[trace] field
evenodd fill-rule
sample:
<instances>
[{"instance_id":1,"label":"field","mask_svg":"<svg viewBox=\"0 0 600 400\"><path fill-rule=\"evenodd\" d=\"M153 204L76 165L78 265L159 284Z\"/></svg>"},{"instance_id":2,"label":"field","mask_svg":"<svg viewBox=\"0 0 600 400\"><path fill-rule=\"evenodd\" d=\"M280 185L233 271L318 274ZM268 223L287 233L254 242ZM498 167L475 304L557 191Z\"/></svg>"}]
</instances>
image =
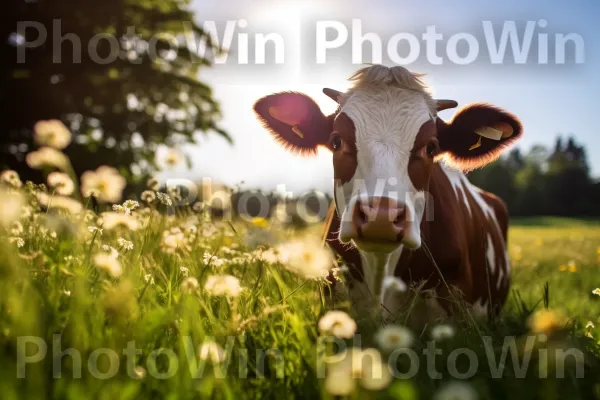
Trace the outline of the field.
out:
<instances>
[{"instance_id":1,"label":"field","mask_svg":"<svg viewBox=\"0 0 600 400\"><path fill-rule=\"evenodd\" d=\"M72 204L48 203L42 212L39 207L39 188L27 187L20 221L5 225L0 244L3 256L0 262L0 391L4 400L54 398L75 399L332 398L332 394L346 394L349 398L436 399L585 399L600 398L600 296L591 293L600 285L600 222L557 219L515 220L511 228L509 253L513 262L513 293L502 317L491 322L474 320L467 312L417 331L396 326L387 340L377 333L382 322L375 316L354 316L347 300L330 294L322 272L330 257L318 244L320 226L298 231L263 219L223 221L211 219L204 210L179 207L167 216L169 199L162 195L149 206L128 202L113 212L105 213L84 199L85 212ZM335 348L354 345L359 336L363 349L379 347L381 351L350 351L341 354L370 354L372 359L347 368ZM435 344L440 353L431 364L423 350ZM332 308L350 313L325 316ZM343 339L354 334L354 319L359 324L354 339ZM520 361L530 358L530 364L521 370ZM503 353L506 357L501 368L497 366Z\"/></svg>"}]
</instances>

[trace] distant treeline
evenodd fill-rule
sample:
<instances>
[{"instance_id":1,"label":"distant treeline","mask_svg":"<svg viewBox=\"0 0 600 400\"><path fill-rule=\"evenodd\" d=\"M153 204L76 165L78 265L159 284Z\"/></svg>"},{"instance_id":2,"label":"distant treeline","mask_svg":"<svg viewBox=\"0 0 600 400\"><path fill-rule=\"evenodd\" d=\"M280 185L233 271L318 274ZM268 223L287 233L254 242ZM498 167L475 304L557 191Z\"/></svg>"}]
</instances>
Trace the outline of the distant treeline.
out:
<instances>
[{"instance_id":1,"label":"distant treeline","mask_svg":"<svg viewBox=\"0 0 600 400\"><path fill-rule=\"evenodd\" d=\"M516 148L499 160L482 169L471 172L468 176L472 182L483 189L496 194L507 202L511 216L537 216L544 215L578 217L591 216L600 216L600 183L591 177L585 148L577 143L573 137L566 139L559 136L556 140L553 150L539 145L533 147L526 155Z\"/></svg>"}]
</instances>

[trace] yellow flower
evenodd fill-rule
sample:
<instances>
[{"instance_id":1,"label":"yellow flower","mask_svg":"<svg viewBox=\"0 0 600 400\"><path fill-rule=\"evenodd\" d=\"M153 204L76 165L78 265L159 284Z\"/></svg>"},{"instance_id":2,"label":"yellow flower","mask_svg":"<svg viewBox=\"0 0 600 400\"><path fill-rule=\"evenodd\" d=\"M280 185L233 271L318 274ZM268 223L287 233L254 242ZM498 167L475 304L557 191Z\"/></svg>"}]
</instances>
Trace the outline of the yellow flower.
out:
<instances>
[{"instance_id":1,"label":"yellow flower","mask_svg":"<svg viewBox=\"0 0 600 400\"><path fill-rule=\"evenodd\" d=\"M435 400L477 400L477 393L473 387L469 384L464 382L457 381L446 384L436 392L433 398Z\"/></svg>"},{"instance_id":2,"label":"yellow flower","mask_svg":"<svg viewBox=\"0 0 600 400\"><path fill-rule=\"evenodd\" d=\"M53 172L48 175L47 181L50 188L54 188L56 194L66 196L70 196L74 191L75 186L73 181L67 174L60 172Z\"/></svg>"},{"instance_id":3,"label":"yellow flower","mask_svg":"<svg viewBox=\"0 0 600 400\"><path fill-rule=\"evenodd\" d=\"M529 317L528 324L532 333L541 333L548 334L556 330L563 328L566 322L564 315L557 311L547 309L543 309L537 311Z\"/></svg>"},{"instance_id":4,"label":"yellow flower","mask_svg":"<svg viewBox=\"0 0 600 400\"><path fill-rule=\"evenodd\" d=\"M390 325L379 330L374 339L382 350L390 352L399 348L410 348L414 340L412 332L409 329L402 326L394 325Z\"/></svg>"},{"instance_id":5,"label":"yellow flower","mask_svg":"<svg viewBox=\"0 0 600 400\"><path fill-rule=\"evenodd\" d=\"M49 120L45 121L40 121L35 124L34 129L35 133L34 137L36 144L44 146L49 146L58 149L63 149L70 144L72 137L71 133L67 127L59 120Z\"/></svg>"},{"instance_id":6,"label":"yellow flower","mask_svg":"<svg viewBox=\"0 0 600 400\"><path fill-rule=\"evenodd\" d=\"M200 347L198 351L199 358L206 361L211 360L215 364L219 364L225 361L226 356L224 351L220 345L212 341L206 341Z\"/></svg>"},{"instance_id":7,"label":"yellow flower","mask_svg":"<svg viewBox=\"0 0 600 400\"><path fill-rule=\"evenodd\" d=\"M356 331L357 327L356 322L346 313L342 311L329 311L319 320L318 327L322 334L330 334L338 338L352 338Z\"/></svg>"},{"instance_id":8,"label":"yellow flower","mask_svg":"<svg viewBox=\"0 0 600 400\"><path fill-rule=\"evenodd\" d=\"M113 277L117 277L121 276L122 272L122 268L119 262L112 254L106 253L99 253L94 256L94 264L100 269L105 271Z\"/></svg>"},{"instance_id":9,"label":"yellow flower","mask_svg":"<svg viewBox=\"0 0 600 400\"><path fill-rule=\"evenodd\" d=\"M92 191L96 191L98 201L105 203L116 203L120 201L122 196L123 191L126 185L126 181L115 168L107 166L101 166L94 171L87 171L82 174L81 179L81 190L84 195L91 193Z\"/></svg>"},{"instance_id":10,"label":"yellow flower","mask_svg":"<svg viewBox=\"0 0 600 400\"><path fill-rule=\"evenodd\" d=\"M252 219L252 224L257 227L260 228L266 228L269 224L268 220L262 217L256 217Z\"/></svg>"},{"instance_id":11,"label":"yellow flower","mask_svg":"<svg viewBox=\"0 0 600 400\"><path fill-rule=\"evenodd\" d=\"M230 275L222 275L220 276L209 276L206 281L204 288L211 296L215 296L238 297L242 290L239 280L235 277Z\"/></svg>"},{"instance_id":12,"label":"yellow flower","mask_svg":"<svg viewBox=\"0 0 600 400\"><path fill-rule=\"evenodd\" d=\"M60 151L50 147L43 147L38 150L28 153L26 157L26 162L28 166L34 169L41 169L45 167L56 168L62 170L66 170L69 162L66 156Z\"/></svg>"},{"instance_id":13,"label":"yellow flower","mask_svg":"<svg viewBox=\"0 0 600 400\"><path fill-rule=\"evenodd\" d=\"M577 266L574 260L570 260L567 265L570 273L571 271L572 273L577 271Z\"/></svg>"},{"instance_id":14,"label":"yellow flower","mask_svg":"<svg viewBox=\"0 0 600 400\"><path fill-rule=\"evenodd\" d=\"M559 269L562 273L563 272L567 271L567 266L565 264L561 264L559 267Z\"/></svg>"}]
</instances>

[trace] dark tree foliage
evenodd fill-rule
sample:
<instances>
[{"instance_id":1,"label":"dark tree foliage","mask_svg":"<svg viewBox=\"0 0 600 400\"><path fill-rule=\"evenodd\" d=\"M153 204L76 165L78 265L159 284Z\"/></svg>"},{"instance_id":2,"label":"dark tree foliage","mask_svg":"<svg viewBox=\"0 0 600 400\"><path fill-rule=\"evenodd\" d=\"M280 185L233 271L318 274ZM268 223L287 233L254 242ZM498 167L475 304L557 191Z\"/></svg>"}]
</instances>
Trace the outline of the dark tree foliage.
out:
<instances>
[{"instance_id":1,"label":"dark tree foliage","mask_svg":"<svg viewBox=\"0 0 600 400\"><path fill-rule=\"evenodd\" d=\"M549 215L579 217L586 216L600 216L600 183L594 181L590 175L585 148L577 143L571 136L567 140L557 137L552 153L540 146L534 146L526 157L517 149L513 150L506 156L481 170L473 171L468 178L474 183L484 189L497 194L505 200L512 215L521 216Z\"/></svg>"},{"instance_id":2,"label":"dark tree foliage","mask_svg":"<svg viewBox=\"0 0 600 400\"><path fill-rule=\"evenodd\" d=\"M133 180L152 172L154 166L154 153L158 144L175 145L194 142L198 132L216 132L229 140L229 136L218 127L219 107L209 87L197 79L200 68L210 66L209 56L217 51L205 33L194 23L188 0L8 0L3 6L0 30L0 106L3 116L0 120L0 169L9 168L17 170L23 179L40 179L24 165L24 154L32 149L32 127L37 120L60 119L73 131L75 141L64 151L71 158L76 174L106 164L119 168L124 175ZM197 45L203 41L209 51L201 58L185 39L193 37ZM41 29L48 36L43 44L33 48L24 48L38 38ZM21 21L33 21L41 25L24 29ZM19 60L21 51L24 59Z\"/></svg>"}]
</instances>

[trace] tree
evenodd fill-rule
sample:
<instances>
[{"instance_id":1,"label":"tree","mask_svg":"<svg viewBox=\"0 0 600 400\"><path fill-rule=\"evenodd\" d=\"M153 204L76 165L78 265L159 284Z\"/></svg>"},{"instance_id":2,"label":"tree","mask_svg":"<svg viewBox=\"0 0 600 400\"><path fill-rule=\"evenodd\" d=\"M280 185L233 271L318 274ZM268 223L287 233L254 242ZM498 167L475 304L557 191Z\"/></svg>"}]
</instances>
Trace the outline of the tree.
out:
<instances>
[{"instance_id":1,"label":"tree","mask_svg":"<svg viewBox=\"0 0 600 400\"><path fill-rule=\"evenodd\" d=\"M17 170L24 179L40 179L23 162L25 153L33 149L32 128L38 120L61 119L73 131L75 140L65 151L70 158L77 174L105 163L117 167L127 177L133 180L139 179L155 170L154 153L159 144L178 146L195 141L199 132L216 132L229 140L229 136L218 126L219 107L209 86L197 80L199 69L211 65L208 57L218 51L203 30L194 23L188 0L82 0L75 3L69 0L11 0L3 6L4 22L0 27L1 51L0 76L0 106L5 116L0 122L0 169L9 168ZM208 51L202 56L188 46L188 42L204 43ZM38 47L32 45L45 30L48 39ZM29 26L20 21L34 21Z\"/></svg>"}]
</instances>

